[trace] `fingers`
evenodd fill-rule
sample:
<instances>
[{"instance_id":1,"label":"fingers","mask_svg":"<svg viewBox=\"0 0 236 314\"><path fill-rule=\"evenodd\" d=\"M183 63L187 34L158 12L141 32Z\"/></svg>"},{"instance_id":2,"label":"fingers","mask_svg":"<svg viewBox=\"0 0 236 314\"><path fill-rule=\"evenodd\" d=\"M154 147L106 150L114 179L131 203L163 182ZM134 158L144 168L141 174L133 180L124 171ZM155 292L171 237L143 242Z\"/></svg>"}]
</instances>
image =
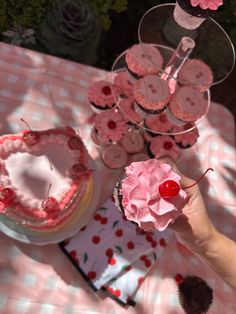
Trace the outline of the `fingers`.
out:
<instances>
[{"instance_id":1,"label":"fingers","mask_svg":"<svg viewBox=\"0 0 236 314\"><path fill-rule=\"evenodd\" d=\"M182 173L180 171L175 161L171 157L166 155L158 159L160 162L169 164L176 173L180 175L181 179L180 182L182 187L186 187L194 184L196 182L193 179L189 178Z\"/></svg>"}]
</instances>

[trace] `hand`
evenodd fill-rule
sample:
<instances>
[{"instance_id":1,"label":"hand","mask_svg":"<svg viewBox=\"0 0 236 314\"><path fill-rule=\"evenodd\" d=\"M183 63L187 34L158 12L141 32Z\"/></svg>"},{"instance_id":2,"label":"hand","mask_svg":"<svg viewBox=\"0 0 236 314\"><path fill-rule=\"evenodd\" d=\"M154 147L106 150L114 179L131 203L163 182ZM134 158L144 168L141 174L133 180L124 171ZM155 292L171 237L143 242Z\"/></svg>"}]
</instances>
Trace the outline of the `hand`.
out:
<instances>
[{"instance_id":1,"label":"hand","mask_svg":"<svg viewBox=\"0 0 236 314\"><path fill-rule=\"evenodd\" d=\"M174 223L169 226L172 230L174 230L179 241L185 245L190 249L196 253L200 253L203 251L207 250L208 246L210 246L213 239L216 233L216 231L208 216L204 201L202 197L201 193L197 184L192 187L187 189L186 188L187 197L187 201L185 205L182 210L183 215L179 216ZM161 161L170 164L173 170L178 173L181 177L180 185L183 187L189 186L195 183L195 181L191 179L180 173L174 160L169 157L164 157L159 160Z\"/></svg>"}]
</instances>

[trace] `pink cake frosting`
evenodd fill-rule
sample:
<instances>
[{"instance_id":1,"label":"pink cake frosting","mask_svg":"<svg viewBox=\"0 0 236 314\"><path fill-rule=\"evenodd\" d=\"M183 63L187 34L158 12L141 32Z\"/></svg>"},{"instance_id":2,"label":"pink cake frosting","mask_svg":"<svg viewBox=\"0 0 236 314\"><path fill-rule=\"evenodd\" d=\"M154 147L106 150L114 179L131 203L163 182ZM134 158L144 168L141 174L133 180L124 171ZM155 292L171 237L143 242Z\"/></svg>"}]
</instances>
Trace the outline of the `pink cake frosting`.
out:
<instances>
[{"instance_id":1,"label":"pink cake frosting","mask_svg":"<svg viewBox=\"0 0 236 314\"><path fill-rule=\"evenodd\" d=\"M145 120L145 126L151 131L162 133L166 133L170 132L173 126L173 125L166 114L164 112L157 115L152 116L148 116Z\"/></svg>"},{"instance_id":2,"label":"pink cake frosting","mask_svg":"<svg viewBox=\"0 0 236 314\"><path fill-rule=\"evenodd\" d=\"M149 148L151 152L155 157L155 158L159 158L163 156L168 155L172 157L175 160L179 157L180 153L179 149L174 140L169 136L158 136L151 139Z\"/></svg>"},{"instance_id":3,"label":"pink cake frosting","mask_svg":"<svg viewBox=\"0 0 236 314\"><path fill-rule=\"evenodd\" d=\"M183 86L179 88L173 96L170 102L169 107L170 110L174 117L182 121L187 122L194 122L205 114L207 110L207 101L201 93L197 90L191 87Z\"/></svg>"},{"instance_id":4,"label":"pink cake frosting","mask_svg":"<svg viewBox=\"0 0 236 314\"><path fill-rule=\"evenodd\" d=\"M171 166L154 159L148 159L150 160L139 162L134 162L129 166L125 168L125 177L120 183L120 187L116 189L114 194L117 205L120 206L127 219L138 224L138 226L146 231L149 231L155 229L162 231L180 215L182 207L186 198L186 192L180 188L179 194L176 196L171 198L165 199L160 195L159 188L160 184L168 180L172 180L179 184L180 180L180 176L172 170Z\"/></svg>"},{"instance_id":5,"label":"pink cake frosting","mask_svg":"<svg viewBox=\"0 0 236 314\"><path fill-rule=\"evenodd\" d=\"M163 110L169 101L171 96L170 97L170 92L169 88L168 83L157 76L155 75L148 75L143 78L136 81L134 85L134 96L136 101L143 109L147 111L151 111L155 112Z\"/></svg>"},{"instance_id":6,"label":"pink cake frosting","mask_svg":"<svg viewBox=\"0 0 236 314\"><path fill-rule=\"evenodd\" d=\"M196 88L202 92L204 92L209 88L210 88L213 82L213 75L212 71L208 65L202 61L197 59L189 59L191 60L187 60L181 68L178 74L178 82L183 85L191 86Z\"/></svg>"},{"instance_id":7,"label":"pink cake frosting","mask_svg":"<svg viewBox=\"0 0 236 314\"><path fill-rule=\"evenodd\" d=\"M191 123L188 123L183 126L175 126L172 131L174 133L184 132L185 133L174 135L174 140L175 138L176 143L180 145L180 147L188 147L192 146L197 142L199 135L198 129L195 125ZM191 131L187 131L186 133L186 130L190 130Z\"/></svg>"},{"instance_id":8,"label":"pink cake frosting","mask_svg":"<svg viewBox=\"0 0 236 314\"><path fill-rule=\"evenodd\" d=\"M100 80L92 84L88 91L88 98L92 105L101 109L107 109L111 108L115 106L115 100L118 95L119 95L119 91L117 87L114 85L104 80Z\"/></svg>"},{"instance_id":9,"label":"pink cake frosting","mask_svg":"<svg viewBox=\"0 0 236 314\"><path fill-rule=\"evenodd\" d=\"M121 146L125 149L126 152L131 154L140 152L143 148L144 144L144 140L143 137L140 132L138 132L134 130L130 130L130 131L126 133L126 135L122 138L120 142Z\"/></svg>"},{"instance_id":10,"label":"pink cake frosting","mask_svg":"<svg viewBox=\"0 0 236 314\"><path fill-rule=\"evenodd\" d=\"M121 71L117 73L114 79L114 83L120 90L120 94L123 95L127 97L132 96L133 92L133 86L134 80L131 76L128 71Z\"/></svg>"},{"instance_id":11,"label":"pink cake frosting","mask_svg":"<svg viewBox=\"0 0 236 314\"><path fill-rule=\"evenodd\" d=\"M127 131L127 126L125 121L122 115L116 110L108 110L99 114L95 117L95 122L94 126L98 135L98 136L104 143L115 142L119 141Z\"/></svg>"},{"instance_id":12,"label":"pink cake frosting","mask_svg":"<svg viewBox=\"0 0 236 314\"><path fill-rule=\"evenodd\" d=\"M91 174L88 170L88 159L86 150L78 134L71 128L67 127L40 131L27 131L17 134L5 135L0 138L0 158L0 213L13 219L18 223L33 229L48 229L58 227L66 221L78 206L81 198L85 190L88 178ZM60 159L57 157L60 153Z\"/></svg>"},{"instance_id":13,"label":"pink cake frosting","mask_svg":"<svg viewBox=\"0 0 236 314\"><path fill-rule=\"evenodd\" d=\"M129 70L139 76L144 76L150 74L158 74L162 67L163 63L163 59L158 49L152 45L148 44L136 44L128 50L125 56L125 59Z\"/></svg>"},{"instance_id":14,"label":"pink cake frosting","mask_svg":"<svg viewBox=\"0 0 236 314\"><path fill-rule=\"evenodd\" d=\"M135 103L135 101L133 97L128 97L130 98L124 98L119 101L119 107L125 118L128 123L129 121L136 124L136 123L140 123L143 119L143 118L135 109L134 101Z\"/></svg>"},{"instance_id":15,"label":"pink cake frosting","mask_svg":"<svg viewBox=\"0 0 236 314\"><path fill-rule=\"evenodd\" d=\"M114 169L123 168L127 163L128 156L124 149L119 145L115 144L113 144L106 146L103 150L102 155L102 159L105 165L109 168Z\"/></svg>"}]
</instances>

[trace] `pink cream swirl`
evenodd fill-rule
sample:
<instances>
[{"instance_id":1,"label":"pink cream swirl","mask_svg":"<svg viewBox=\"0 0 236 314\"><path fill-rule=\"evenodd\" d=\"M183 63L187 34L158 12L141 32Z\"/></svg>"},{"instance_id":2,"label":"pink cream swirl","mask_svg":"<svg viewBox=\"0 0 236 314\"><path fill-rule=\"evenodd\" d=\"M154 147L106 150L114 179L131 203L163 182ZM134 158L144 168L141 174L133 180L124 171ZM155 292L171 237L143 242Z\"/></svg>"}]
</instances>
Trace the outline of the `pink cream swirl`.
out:
<instances>
[{"instance_id":1,"label":"pink cream swirl","mask_svg":"<svg viewBox=\"0 0 236 314\"><path fill-rule=\"evenodd\" d=\"M193 7L200 6L200 8L204 10L208 9L213 10L217 10L219 6L223 5L223 1L221 0L190 0L191 4Z\"/></svg>"},{"instance_id":2,"label":"pink cream swirl","mask_svg":"<svg viewBox=\"0 0 236 314\"><path fill-rule=\"evenodd\" d=\"M162 231L181 214L181 209L184 204L184 201L187 195L185 191L181 189L178 195L172 198L165 199L160 196L159 187L161 183L167 180L173 180L179 184L180 176L173 171L172 170L170 165L162 163L155 159L148 159L150 160L139 162L134 162L128 167L126 167L126 176L123 180L121 189L119 193L122 195L122 206L127 219L136 223L143 229L147 231L154 229Z\"/></svg>"}]
</instances>

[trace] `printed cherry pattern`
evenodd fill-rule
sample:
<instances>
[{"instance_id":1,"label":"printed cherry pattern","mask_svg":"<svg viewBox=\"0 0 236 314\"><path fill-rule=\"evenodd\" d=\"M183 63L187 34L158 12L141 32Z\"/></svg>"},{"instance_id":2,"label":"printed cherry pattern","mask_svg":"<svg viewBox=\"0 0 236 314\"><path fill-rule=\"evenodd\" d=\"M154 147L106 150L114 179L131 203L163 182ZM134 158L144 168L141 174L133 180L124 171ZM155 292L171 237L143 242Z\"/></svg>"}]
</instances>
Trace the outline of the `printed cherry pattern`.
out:
<instances>
[{"instance_id":1,"label":"printed cherry pattern","mask_svg":"<svg viewBox=\"0 0 236 314\"><path fill-rule=\"evenodd\" d=\"M95 235L95 236L92 237L92 241L94 244L98 244L101 240L101 238L100 237Z\"/></svg>"},{"instance_id":2,"label":"printed cherry pattern","mask_svg":"<svg viewBox=\"0 0 236 314\"><path fill-rule=\"evenodd\" d=\"M90 280L91 280L95 279L97 274L96 273L95 271L89 271L87 275Z\"/></svg>"},{"instance_id":3,"label":"printed cherry pattern","mask_svg":"<svg viewBox=\"0 0 236 314\"><path fill-rule=\"evenodd\" d=\"M121 295L121 291L118 289L116 289L116 290L111 287L108 287L107 290L108 291L113 295L117 297L120 297Z\"/></svg>"},{"instance_id":4,"label":"printed cherry pattern","mask_svg":"<svg viewBox=\"0 0 236 314\"><path fill-rule=\"evenodd\" d=\"M133 250L135 247L134 243L132 241L128 241L130 242L127 242L127 247L129 250Z\"/></svg>"},{"instance_id":5,"label":"printed cherry pattern","mask_svg":"<svg viewBox=\"0 0 236 314\"><path fill-rule=\"evenodd\" d=\"M142 255L140 258L140 259L144 264L146 268L149 268L151 266L151 262L148 258L147 255Z\"/></svg>"}]
</instances>

